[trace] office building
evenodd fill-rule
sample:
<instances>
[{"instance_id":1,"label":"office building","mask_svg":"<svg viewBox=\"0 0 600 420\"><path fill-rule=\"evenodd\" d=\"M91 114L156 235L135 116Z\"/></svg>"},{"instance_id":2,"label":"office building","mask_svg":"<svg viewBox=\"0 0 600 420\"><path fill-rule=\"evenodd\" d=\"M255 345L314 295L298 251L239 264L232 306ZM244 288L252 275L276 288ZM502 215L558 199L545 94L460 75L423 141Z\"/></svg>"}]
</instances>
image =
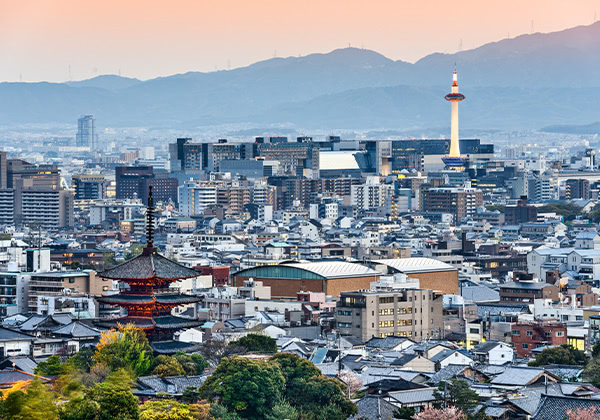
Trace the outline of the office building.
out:
<instances>
[{"instance_id":1,"label":"office building","mask_svg":"<svg viewBox=\"0 0 600 420\"><path fill-rule=\"evenodd\" d=\"M513 205L509 205L505 206L505 224L509 225L524 224L522 223L535 222L537 219L537 208L533 206L527 204L527 197L525 196L518 200L517 204Z\"/></svg>"},{"instance_id":2,"label":"office building","mask_svg":"<svg viewBox=\"0 0 600 420\"><path fill-rule=\"evenodd\" d=\"M475 215L478 207L483 205L483 192L472 188L449 188L441 187L437 188L421 189L421 202L422 210L426 212L437 213L448 213L453 215L456 223L460 222L465 217Z\"/></svg>"},{"instance_id":3,"label":"office building","mask_svg":"<svg viewBox=\"0 0 600 420\"><path fill-rule=\"evenodd\" d=\"M106 188L106 182L103 174L77 174L72 176L72 186L75 191L75 200L93 200L105 198Z\"/></svg>"},{"instance_id":4,"label":"office building","mask_svg":"<svg viewBox=\"0 0 600 420\"><path fill-rule=\"evenodd\" d=\"M88 147L92 151L98 149L98 135L96 127L96 121L93 115L85 115L78 119L78 130L76 136L76 146L81 147Z\"/></svg>"},{"instance_id":5,"label":"office building","mask_svg":"<svg viewBox=\"0 0 600 420\"><path fill-rule=\"evenodd\" d=\"M400 289L402 290L378 291L362 291L342 292L336 307L335 318L338 331L342 336L353 336L365 342L374 337L384 337L388 336L407 337L417 341L441 337L443 333L443 296L427 289Z\"/></svg>"}]
</instances>

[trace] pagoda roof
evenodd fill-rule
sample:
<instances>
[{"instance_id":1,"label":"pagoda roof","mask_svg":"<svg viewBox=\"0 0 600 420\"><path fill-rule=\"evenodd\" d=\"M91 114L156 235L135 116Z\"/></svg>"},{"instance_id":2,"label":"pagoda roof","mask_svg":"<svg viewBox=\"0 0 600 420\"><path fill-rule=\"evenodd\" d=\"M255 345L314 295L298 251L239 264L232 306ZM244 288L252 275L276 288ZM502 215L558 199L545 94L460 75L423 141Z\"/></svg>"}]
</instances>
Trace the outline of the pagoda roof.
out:
<instances>
[{"instance_id":1,"label":"pagoda roof","mask_svg":"<svg viewBox=\"0 0 600 420\"><path fill-rule=\"evenodd\" d=\"M142 280L146 279L175 280L197 277L200 274L196 271L175 262L157 253L155 248L146 247L140 255L134 258L102 272L99 275L104 278L116 280Z\"/></svg>"},{"instance_id":2,"label":"pagoda roof","mask_svg":"<svg viewBox=\"0 0 600 420\"><path fill-rule=\"evenodd\" d=\"M168 329L189 328L198 326L203 323L197 320L179 317L170 315L165 316L157 316L153 317L153 321L155 322L156 328L163 329Z\"/></svg>"},{"instance_id":3,"label":"pagoda roof","mask_svg":"<svg viewBox=\"0 0 600 420\"><path fill-rule=\"evenodd\" d=\"M150 342L151 346L156 353L161 354L174 354L180 351L188 352L192 352L200 350L202 346L197 343L192 343L170 340L168 341L160 341Z\"/></svg>"},{"instance_id":4,"label":"pagoda roof","mask_svg":"<svg viewBox=\"0 0 600 420\"><path fill-rule=\"evenodd\" d=\"M157 303L164 304L184 304L200 302L202 298L198 296L189 295L185 294L159 294L155 295Z\"/></svg>"},{"instance_id":5,"label":"pagoda roof","mask_svg":"<svg viewBox=\"0 0 600 420\"><path fill-rule=\"evenodd\" d=\"M199 302L203 298L196 296L176 293L174 294L138 295L132 294L122 294L100 297L96 299L102 303L122 305L131 304L146 304L154 302L165 305L179 305Z\"/></svg>"},{"instance_id":6,"label":"pagoda roof","mask_svg":"<svg viewBox=\"0 0 600 420\"><path fill-rule=\"evenodd\" d=\"M121 294L100 297L98 297L97 300L102 303L113 304L129 304L140 303L154 303L154 298L150 295L143 295Z\"/></svg>"},{"instance_id":7,"label":"pagoda roof","mask_svg":"<svg viewBox=\"0 0 600 420\"><path fill-rule=\"evenodd\" d=\"M137 328L144 329L151 329L155 328L162 329L179 329L195 327L203 324L200 321L191 319L169 315L163 316L155 316L151 318L139 317L129 317L129 316L118 318L97 321L97 325L103 327L116 328L119 324L124 325L131 323Z\"/></svg>"},{"instance_id":8,"label":"pagoda roof","mask_svg":"<svg viewBox=\"0 0 600 420\"><path fill-rule=\"evenodd\" d=\"M130 317L125 317L111 319L101 320L97 322L97 325L102 327L115 328L119 325L134 324L135 328L146 329L151 329L155 327L155 323L152 318L136 317Z\"/></svg>"}]
</instances>

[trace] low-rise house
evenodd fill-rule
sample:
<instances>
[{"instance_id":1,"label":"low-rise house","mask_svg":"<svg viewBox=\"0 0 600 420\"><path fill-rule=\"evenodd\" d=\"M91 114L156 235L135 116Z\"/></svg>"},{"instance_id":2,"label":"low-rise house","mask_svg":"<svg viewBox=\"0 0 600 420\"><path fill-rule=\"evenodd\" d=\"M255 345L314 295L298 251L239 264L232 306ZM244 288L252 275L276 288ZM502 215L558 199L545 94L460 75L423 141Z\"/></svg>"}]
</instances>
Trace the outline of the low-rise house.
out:
<instances>
[{"instance_id":1,"label":"low-rise house","mask_svg":"<svg viewBox=\"0 0 600 420\"><path fill-rule=\"evenodd\" d=\"M491 384L501 387L508 387L506 388L528 386L538 384L543 384L547 382L561 382L561 378L541 368L527 367L509 367L502 373L491 380Z\"/></svg>"},{"instance_id":2,"label":"low-rise house","mask_svg":"<svg viewBox=\"0 0 600 420\"><path fill-rule=\"evenodd\" d=\"M475 361L472 355L470 355L467 351L461 350L455 350L449 349L440 352L433 356L429 360L435 363L436 370L439 370L448 366L449 365L473 365Z\"/></svg>"},{"instance_id":3,"label":"low-rise house","mask_svg":"<svg viewBox=\"0 0 600 420\"><path fill-rule=\"evenodd\" d=\"M432 373L436 371L436 365L433 361L428 359L423 356L415 354L406 354L392 362L392 366L406 370L413 370L423 372L432 372Z\"/></svg>"},{"instance_id":4,"label":"low-rise house","mask_svg":"<svg viewBox=\"0 0 600 420\"><path fill-rule=\"evenodd\" d=\"M7 328L0 327L0 357L29 356L31 353L31 348L34 341L35 337L27 334L7 329Z\"/></svg>"},{"instance_id":5,"label":"low-rise house","mask_svg":"<svg viewBox=\"0 0 600 420\"><path fill-rule=\"evenodd\" d=\"M514 354L513 349L507 344L503 342L489 340L480 344L473 349L472 352L475 356L477 361L484 363L495 365L502 365L513 362Z\"/></svg>"}]
</instances>

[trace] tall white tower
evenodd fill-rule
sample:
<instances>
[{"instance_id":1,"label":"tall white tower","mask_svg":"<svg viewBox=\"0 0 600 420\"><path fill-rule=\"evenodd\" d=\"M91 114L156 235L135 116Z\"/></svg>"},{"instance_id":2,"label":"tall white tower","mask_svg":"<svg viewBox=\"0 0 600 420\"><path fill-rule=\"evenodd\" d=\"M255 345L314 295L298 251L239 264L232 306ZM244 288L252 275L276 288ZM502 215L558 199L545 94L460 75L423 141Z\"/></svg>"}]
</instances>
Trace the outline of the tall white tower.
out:
<instances>
[{"instance_id":1,"label":"tall white tower","mask_svg":"<svg viewBox=\"0 0 600 420\"><path fill-rule=\"evenodd\" d=\"M447 167L460 167L464 166L464 160L461 156L460 151L459 136L458 113L458 103L466 98L465 96L458 91L457 74L456 70L453 71L453 80L451 92L445 96L445 99L451 103L451 139L449 155L443 159Z\"/></svg>"}]
</instances>

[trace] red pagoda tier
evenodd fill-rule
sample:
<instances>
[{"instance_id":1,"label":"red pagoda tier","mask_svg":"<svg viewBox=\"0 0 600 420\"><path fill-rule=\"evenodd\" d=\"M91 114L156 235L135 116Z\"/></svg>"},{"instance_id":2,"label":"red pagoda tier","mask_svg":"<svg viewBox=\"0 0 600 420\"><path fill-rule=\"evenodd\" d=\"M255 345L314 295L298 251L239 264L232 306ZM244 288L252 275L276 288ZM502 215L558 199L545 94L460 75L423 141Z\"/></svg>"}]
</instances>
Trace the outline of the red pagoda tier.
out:
<instances>
[{"instance_id":1,"label":"red pagoda tier","mask_svg":"<svg viewBox=\"0 0 600 420\"><path fill-rule=\"evenodd\" d=\"M116 327L120 324L126 324L131 323L145 331L154 350L159 353L174 353L180 350L189 351L195 350L197 346L192 343L173 341L173 334L180 330L201 325L197 320L175 316L171 314L173 308L181 305L199 302L201 298L195 296L179 293L169 288L171 283L184 279L197 277L199 273L170 260L160 255L153 246L153 212L152 193L150 189L147 216L148 225L147 236L147 244L141 255L105 271L99 274L103 278L117 280L121 283L121 292L115 295L98 298L99 302L107 304L117 305L127 310L127 316L119 318L107 319L98 321L97 325L103 327Z\"/></svg>"}]
</instances>

